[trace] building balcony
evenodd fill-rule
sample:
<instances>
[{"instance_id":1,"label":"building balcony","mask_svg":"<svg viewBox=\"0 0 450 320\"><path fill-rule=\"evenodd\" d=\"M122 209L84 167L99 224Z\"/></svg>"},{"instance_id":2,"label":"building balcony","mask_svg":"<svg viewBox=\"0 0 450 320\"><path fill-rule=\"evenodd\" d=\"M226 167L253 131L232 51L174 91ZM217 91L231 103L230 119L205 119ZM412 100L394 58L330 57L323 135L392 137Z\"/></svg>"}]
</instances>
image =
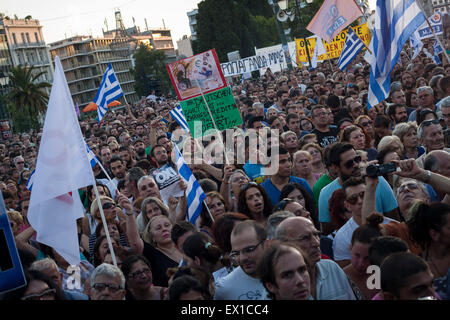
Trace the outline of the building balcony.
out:
<instances>
[{"instance_id":1,"label":"building balcony","mask_svg":"<svg viewBox=\"0 0 450 320\"><path fill-rule=\"evenodd\" d=\"M14 44L11 45L12 49L22 49L35 48L46 47L46 46L45 42L32 42L28 43L24 43Z\"/></svg>"}]
</instances>

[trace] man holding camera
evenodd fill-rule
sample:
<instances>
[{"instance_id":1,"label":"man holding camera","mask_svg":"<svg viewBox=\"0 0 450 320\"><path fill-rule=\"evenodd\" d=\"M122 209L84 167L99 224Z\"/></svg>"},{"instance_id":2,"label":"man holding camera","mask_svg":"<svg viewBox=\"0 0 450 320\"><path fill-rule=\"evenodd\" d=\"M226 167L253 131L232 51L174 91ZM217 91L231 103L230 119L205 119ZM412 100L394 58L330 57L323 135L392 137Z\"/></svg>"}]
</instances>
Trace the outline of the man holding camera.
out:
<instances>
[{"instance_id":1,"label":"man holding camera","mask_svg":"<svg viewBox=\"0 0 450 320\"><path fill-rule=\"evenodd\" d=\"M360 166L361 158L356 152L352 144L339 142L332 145L329 154L331 166L333 171L338 173L338 177L332 182L322 189L319 196L319 220L321 224L322 233L326 235L334 231L331 221L328 201L334 191L341 188L345 181L352 177L361 177L361 170ZM377 212L383 213L387 217L398 220L399 219L397 202L393 192L389 184L383 177L379 177L380 182L377 187L376 192L376 204Z\"/></svg>"}]
</instances>

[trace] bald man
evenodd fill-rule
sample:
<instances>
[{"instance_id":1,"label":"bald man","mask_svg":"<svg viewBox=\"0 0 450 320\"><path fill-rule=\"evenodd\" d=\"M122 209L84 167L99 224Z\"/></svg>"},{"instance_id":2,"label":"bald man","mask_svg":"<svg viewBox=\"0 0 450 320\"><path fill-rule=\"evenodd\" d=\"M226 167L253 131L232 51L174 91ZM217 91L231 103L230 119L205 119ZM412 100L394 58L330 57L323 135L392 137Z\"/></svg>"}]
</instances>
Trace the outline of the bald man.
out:
<instances>
[{"instance_id":1,"label":"bald man","mask_svg":"<svg viewBox=\"0 0 450 320\"><path fill-rule=\"evenodd\" d=\"M424 169L450 178L450 153L444 150L433 150L427 154L424 160ZM441 200L445 197L445 193L438 190L435 190L439 199Z\"/></svg>"},{"instance_id":2,"label":"bald man","mask_svg":"<svg viewBox=\"0 0 450 320\"><path fill-rule=\"evenodd\" d=\"M292 241L298 244L305 253L309 264L308 270L310 277L311 296L315 299L320 300L355 300L355 296L351 288L347 277L343 271L336 262L327 259L321 260L320 239L320 232L314 226L311 220L303 217L291 217L281 222L278 226L275 232L275 239L282 241Z\"/></svg>"}]
</instances>

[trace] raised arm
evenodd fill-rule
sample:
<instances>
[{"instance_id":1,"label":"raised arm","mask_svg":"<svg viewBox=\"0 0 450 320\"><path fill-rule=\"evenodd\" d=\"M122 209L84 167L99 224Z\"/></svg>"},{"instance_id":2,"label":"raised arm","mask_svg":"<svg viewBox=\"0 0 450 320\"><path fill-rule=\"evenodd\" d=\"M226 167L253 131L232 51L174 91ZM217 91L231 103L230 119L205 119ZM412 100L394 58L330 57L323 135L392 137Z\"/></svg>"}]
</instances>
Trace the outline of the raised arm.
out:
<instances>
[{"instance_id":1,"label":"raised arm","mask_svg":"<svg viewBox=\"0 0 450 320\"><path fill-rule=\"evenodd\" d=\"M364 195L361 214L362 218L362 224L365 224L368 216L373 213L376 212L376 191L378 183L379 182L378 177L372 177L366 176L366 189Z\"/></svg>"},{"instance_id":2,"label":"raised arm","mask_svg":"<svg viewBox=\"0 0 450 320\"><path fill-rule=\"evenodd\" d=\"M230 184L229 180L234 167L233 165L225 165L224 167L223 174L223 178L220 189L220 193L225 200L227 209L230 211L234 210L233 209L233 202L231 198L230 200Z\"/></svg>"},{"instance_id":3,"label":"raised arm","mask_svg":"<svg viewBox=\"0 0 450 320\"><path fill-rule=\"evenodd\" d=\"M38 255L38 249L37 249L31 245L30 245L29 241L35 232L35 231L30 225L30 227L20 233L16 236L15 237L16 246L21 249L26 249L24 250L30 251L36 258Z\"/></svg>"},{"instance_id":4,"label":"raised arm","mask_svg":"<svg viewBox=\"0 0 450 320\"><path fill-rule=\"evenodd\" d=\"M144 242L140 237L135 215L131 203L127 197L117 191L117 201L120 206L126 210L126 233L130 246L135 253L135 254L140 255L143 253L144 246Z\"/></svg>"}]
</instances>

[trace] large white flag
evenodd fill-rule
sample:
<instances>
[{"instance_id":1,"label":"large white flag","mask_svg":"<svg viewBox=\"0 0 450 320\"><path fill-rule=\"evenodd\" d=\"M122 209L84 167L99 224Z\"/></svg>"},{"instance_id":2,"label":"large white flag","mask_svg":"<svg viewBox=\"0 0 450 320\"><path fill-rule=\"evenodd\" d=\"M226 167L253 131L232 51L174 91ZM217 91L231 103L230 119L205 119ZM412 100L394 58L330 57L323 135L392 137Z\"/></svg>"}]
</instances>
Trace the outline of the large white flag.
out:
<instances>
[{"instance_id":1,"label":"large white flag","mask_svg":"<svg viewBox=\"0 0 450 320\"><path fill-rule=\"evenodd\" d=\"M83 207L78 193L78 189L95 183L94 178L86 150L86 145L82 135L67 82L58 56L55 56L55 73L47 110L37 161L30 201L28 216L31 225L37 232L37 240L53 248L72 265L80 264L80 256L76 220L83 217Z\"/></svg>"},{"instance_id":2,"label":"large white flag","mask_svg":"<svg viewBox=\"0 0 450 320\"><path fill-rule=\"evenodd\" d=\"M316 68L317 68L318 57L322 55L326 54L326 50L324 46L322 38L319 35L318 37L317 35L316 40L315 48L313 56L311 60L311 67L315 69Z\"/></svg>"}]
</instances>

